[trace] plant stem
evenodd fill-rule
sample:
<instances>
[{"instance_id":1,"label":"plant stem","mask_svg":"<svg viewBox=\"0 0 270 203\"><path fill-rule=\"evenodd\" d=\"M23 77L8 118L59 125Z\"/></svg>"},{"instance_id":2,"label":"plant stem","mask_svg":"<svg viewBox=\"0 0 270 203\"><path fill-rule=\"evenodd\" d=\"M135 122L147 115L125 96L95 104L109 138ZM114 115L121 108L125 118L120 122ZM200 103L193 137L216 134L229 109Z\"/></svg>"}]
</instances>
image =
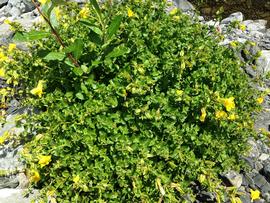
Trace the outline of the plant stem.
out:
<instances>
[{"instance_id":1,"label":"plant stem","mask_svg":"<svg viewBox=\"0 0 270 203\"><path fill-rule=\"evenodd\" d=\"M37 9L40 14L44 19L45 21L49 26L58 43L64 48L66 47L58 32L55 30L47 16L43 14L43 13L35 1L36 0L32 0L32 2ZM80 66L78 62L71 53L66 54L71 61L76 67L80 67Z\"/></svg>"}]
</instances>

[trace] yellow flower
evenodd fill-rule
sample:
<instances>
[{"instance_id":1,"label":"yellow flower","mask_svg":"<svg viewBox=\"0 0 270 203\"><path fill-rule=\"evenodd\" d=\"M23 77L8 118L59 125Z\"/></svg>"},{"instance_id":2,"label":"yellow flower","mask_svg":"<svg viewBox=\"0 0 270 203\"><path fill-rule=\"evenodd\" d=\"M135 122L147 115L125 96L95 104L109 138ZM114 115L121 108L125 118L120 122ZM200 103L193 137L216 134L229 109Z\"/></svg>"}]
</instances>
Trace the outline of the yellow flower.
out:
<instances>
[{"instance_id":1,"label":"yellow flower","mask_svg":"<svg viewBox=\"0 0 270 203\"><path fill-rule=\"evenodd\" d=\"M173 16L173 20L178 21L180 20L180 16Z\"/></svg>"},{"instance_id":2,"label":"yellow flower","mask_svg":"<svg viewBox=\"0 0 270 203\"><path fill-rule=\"evenodd\" d=\"M260 191L256 190L254 190L250 189L251 197L251 202L252 202L257 199L260 199Z\"/></svg>"},{"instance_id":3,"label":"yellow flower","mask_svg":"<svg viewBox=\"0 0 270 203\"><path fill-rule=\"evenodd\" d=\"M12 22L8 19L6 19L5 18L4 23L10 25L11 23Z\"/></svg>"},{"instance_id":4,"label":"yellow flower","mask_svg":"<svg viewBox=\"0 0 270 203\"><path fill-rule=\"evenodd\" d=\"M201 122L204 122L207 114L206 113L206 109L204 108L201 109L201 114L200 118L199 118Z\"/></svg>"},{"instance_id":5,"label":"yellow flower","mask_svg":"<svg viewBox=\"0 0 270 203\"><path fill-rule=\"evenodd\" d=\"M80 180L80 178L77 174L73 179L73 182L76 184L78 184Z\"/></svg>"},{"instance_id":6,"label":"yellow flower","mask_svg":"<svg viewBox=\"0 0 270 203\"><path fill-rule=\"evenodd\" d=\"M201 183L205 182L206 178L207 177L203 174L200 174L199 178L198 176L198 181Z\"/></svg>"},{"instance_id":7,"label":"yellow flower","mask_svg":"<svg viewBox=\"0 0 270 203\"><path fill-rule=\"evenodd\" d=\"M232 197L231 199L231 203L242 203L241 199L238 197Z\"/></svg>"},{"instance_id":8,"label":"yellow flower","mask_svg":"<svg viewBox=\"0 0 270 203\"><path fill-rule=\"evenodd\" d=\"M237 47L237 42L233 41L231 42L230 43L231 47Z\"/></svg>"},{"instance_id":9,"label":"yellow flower","mask_svg":"<svg viewBox=\"0 0 270 203\"><path fill-rule=\"evenodd\" d=\"M216 119L222 119L227 117L227 113L224 111L216 111L215 113Z\"/></svg>"},{"instance_id":10,"label":"yellow flower","mask_svg":"<svg viewBox=\"0 0 270 203\"><path fill-rule=\"evenodd\" d=\"M8 52L12 52L16 47L16 44L12 43L10 44L9 44L8 48Z\"/></svg>"},{"instance_id":11,"label":"yellow flower","mask_svg":"<svg viewBox=\"0 0 270 203\"><path fill-rule=\"evenodd\" d=\"M0 52L0 62L8 61L8 57L3 54L5 53Z\"/></svg>"},{"instance_id":12,"label":"yellow flower","mask_svg":"<svg viewBox=\"0 0 270 203\"><path fill-rule=\"evenodd\" d=\"M234 97L229 97L231 98L227 98L221 99L221 102L225 107L228 112L235 108Z\"/></svg>"},{"instance_id":13,"label":"yellow flower","mask_svg":"<svg viewBox=\"0 0 270 203\"><path fill-rule=\"evenodd\" d=\"M128 17L133 17L135 15L133 11L132 11L129 7L127 11Z\"/></svg>"},{"instance_id":14,"label":"yellow flower","mask_svg":"<svg viewBox=\"0 0 270 203\"><path fill-rule=\"evenodd\" d=\"M30 180L31 182L35 182L36 183L40 181L40 175L38 171L34 170L32 170L31 173Z\"/></svg>"},{"instance_id":15,"label":"yellow flower","mask_svg":"<svg viewBox=\"0 0 270 203\"><path fill-rule=\"evenodd\" d=\"M171 15L175 15L178 11L178 10L179 9L175 8L171 10L169 14Z\"/></svg>"},{"instance_id":16,"label":"yellow flower","mask_svg":"<svg viewBox=\"0 0 270 203\"><path fill-rule=\"evenodd\" d=\"M51 162L51 156L49 155L47 156L40 156L39 158L39 162L37 163L39 163L41 167L43 167L47 165Z\"/></svg>"},{"instance_id":17,"label":"yellow flower","mask_svg":"<svg viewBox=\"0 0 270 203\"><path fill-rule=\"evenodd\" d=\"M52 203L57 203L56 198L52 197L51 196L50 201Z\"/></svg>"},{"instance_id":18,"label":"yellow flower","mask_svg":"<svg viewBox=\"0 0 270 203\"><path fill-rule=\"evenodd\" d=\"M50 2L50 0L38 0L42 6L43 5L46 4L48 2Z\"/></svg>"},{"instance_id":19,"label":"yellow flower","mask_svg":"<svg viewBox=\"0 0 270 203\"><path fill-rule=\"evenodd\" d=\"M248 43L252 46L256 46L256 43L251 41Z\"/></svg>"},{"instance_id":20,"label":"yellow flower","mask_svg":"<svg viewBox=\"0 0 270 203\"><path fill-rule=\"evenodd\" d=\"M262 97L258 97L260 98L256 98L258 99L256 100L258 104L262 104L264 100L264 98Z\"/></svg>"},{"instance_id":21,"label":"yellow flower","mask_svg":"<svg viewBox=\"0 0 270 203\"><path fill-rule=\"evenodd\" d=\"M246 25L242 24L240 24L239 27L240 30L245 31L246 29Z\"/></svg>"},{"instance_id":22,"label":"yellow flower","mask_svg":"<svg viewBox=\"0 0 270 203\"><path fill-rule=\"evenodd\" d=\"M4 68L0 68L0 77L4 78L5 76L5 69Z\"/></svg>"},{"instance_id":23,"label":"yellow flower","mask_svg":"<svg viewBox=\"0 0 270 203\"><path fill-rule=\"evenodd\" d=\"M175 92L177 96L182 96L183 94L183 90L176 90L176 92Z\"/></svg>"},{"instance_id":24,"label":"yellow flower","mask_svg":"<svg viewBox=\"0 0 270 203\"><path fill-rule=\"evenodd\" d=\"M39 81L37 87L32 89L30 92L31 94L36 95L39 97L41 97L43 93L43 83L46 81L40 80Z\"/></svg>"},{"instance_id":25,"label":"yellow flower","mask_svg":"<svg viewBox=\"0 0 270 203\"><path fill-rule=\"evenodd\" d=\"M59 7L55 7L54 9L55 15L57 19L60 19L61 15L61 11Z\"/></svg>"},{"instance_id":26,"label":"yellow flower","mask_svg":"<svg viewBox=\"0 0 270 203\"><path fill-rule=\"evenodd\" d=\"M85 19L86 18L90 15L90 11L88 7L83 7L79 13L79 15L80 17Z\"/></svg>"},{"instance_id":27,"label":"yellow flower","mask_svg":"<svg viewBox=\"0 0 270 203\"><path fill-rule=\"evenodd\" d=\"M236 119L236 115L234 113L228 116L229 121L230 120L235 120Z\"/></svg>"}]
</instances>

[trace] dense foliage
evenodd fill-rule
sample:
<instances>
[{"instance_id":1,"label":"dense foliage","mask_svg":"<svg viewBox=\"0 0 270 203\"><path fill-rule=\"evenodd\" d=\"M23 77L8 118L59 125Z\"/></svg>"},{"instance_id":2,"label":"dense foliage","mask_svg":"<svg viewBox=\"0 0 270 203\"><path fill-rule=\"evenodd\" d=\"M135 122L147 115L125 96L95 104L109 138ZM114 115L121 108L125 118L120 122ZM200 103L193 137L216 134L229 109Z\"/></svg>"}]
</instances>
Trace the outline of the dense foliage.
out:
<instances>
[{"instance_id":1,"label":"dense foliage","mask_svg":"<svg viewBox=\"0 0 270 203\"><path fill-rule=\"evenodd\" d=\"M28 33L17 32L15 36L17 40L26 38L31 41L31 52L25 52L13 47L12 52L2 50L11 57L1 61L6 79L11 83L22 84L18 90L25 99L24 104L36 108L40 113L28 116L23 124L26 129L22 139L29 141L24 148L23 155L29 169L28 174L33 186L43 189L44 198L55 199L59 202L177 202L182 201L186 193L193 194L189 186L192 181L199 181L201 185L209 190L218 190L217 174L225 169L238 168L240 155L246 150L246 141L252 132L251 112L256 108L257 93L249 86L247 77L240 69L240 63L235 57L232 51L218 45L218 41L209 35L209 30L202 25L192 22L177 10L166 12L168 5L162 1L130 1L122 3L105 3L100 7L93 1L82 8L72 2L54 7L54 16L51 20L62 39L64 46L59 45L56 40L48 35L50 29L44 25L39 26L39 30ZM48 10L45 4L43 10Z\"/></svg>"}]
</instances>

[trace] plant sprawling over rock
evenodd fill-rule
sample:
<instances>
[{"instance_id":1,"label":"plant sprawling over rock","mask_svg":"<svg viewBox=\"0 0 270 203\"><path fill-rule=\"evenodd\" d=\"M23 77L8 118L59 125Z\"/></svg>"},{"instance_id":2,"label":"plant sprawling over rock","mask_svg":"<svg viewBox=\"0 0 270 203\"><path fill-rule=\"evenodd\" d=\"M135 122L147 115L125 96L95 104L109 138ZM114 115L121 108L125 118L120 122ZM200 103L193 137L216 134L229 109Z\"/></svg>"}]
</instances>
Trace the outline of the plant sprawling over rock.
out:
<instances>
[{"instance_id":1,"label":"plant sprawling over rock","mask_svg":"<svg viewBox=\"0 0 270 203\"><path fill-rule=\"evenodd\" d=\"M49 1L43 7L44 12L51 15L51 22L61 37L63 44L59 45L55 39L49 36L50 29L43 25L39 26L39 30L28 33L17 32L14 38L31 40L31 52L23 52L16 48L9 54L7 49L2 52L11 56L0 61L3 68L3 74L10 84L22 84L17 89L23 97L26 104L38 109L39 113L26 117L24 139L28 141L24 148L23 155L29 169L28 174L33 186L43 188L44 198L55 198L60 202L161 202L181 202L186 193L192 194L190 183L198 180L203 187L213 191L218 187L217 174L226 169L239 167L239 157L246 149L246 140L251 134L252 128L251 113L256 107L257 94L248 84L248 79L240 69L240 63L229 49L220 47L207 28L199 24L191 22L188 17L174 9L168 13L166 3L151 1L130 1L114 3L107 2L99 6L93 1L82 8L72 2L48 9Z\"/></svg>"}]
</instances>

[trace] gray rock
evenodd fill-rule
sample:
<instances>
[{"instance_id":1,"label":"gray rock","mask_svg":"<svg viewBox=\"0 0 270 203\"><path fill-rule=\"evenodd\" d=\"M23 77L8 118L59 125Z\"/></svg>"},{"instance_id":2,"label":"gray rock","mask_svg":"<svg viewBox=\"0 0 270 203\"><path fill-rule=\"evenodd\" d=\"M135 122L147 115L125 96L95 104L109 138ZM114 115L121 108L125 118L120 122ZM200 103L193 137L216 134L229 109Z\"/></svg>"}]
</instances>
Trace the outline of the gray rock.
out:
<instances>
[{"instance_id":1,"label":"gray rock","mask_svg":"<svg viewBox=\"0 0 270 203\"><path fill-rule=\"evenodd\" d=\"M219 22L217 21L212 20L208 21L204 24L211 26L216 26L214 27L219 26Z\"/></svg>"},{"instance_id":2,"label":"gray rock","mask_svg":"<svg viewBox=\"0 0 270 203\"><path fill-rule=\"evenodd\" d=\"M249 157L252 158L258 158L260 154L256 141L252 139L250 139L249 138L248 143L250 146L251 147L249 153Z\"/></svg>"},{"instance_id":3,"label":"gray rock","mask_svg":"<svg viewBox=\"0 0 270 203\"><path fill-rule=\"evenodd\" d=\"M22 0L22 1L25 6L25 12L29 12L35 9L35 7L31 0Z\"/></svg>"},{"instance_id":4,"label":"gray rock","mask_svg":"<svg viewBox=\"0 0 270 203\"><path fill-rule=\"evenodd\" d=\"M263 153L259 156L259 160L262 161L267 161L265 160L269 159L270 155L268 154Z\"/></svg>"},{"instance_id":5,"label":"gray rock","mask_svg":"<svg viewBox=\"0 0 270 203\"><path fill-rule=\"evenodd\" d=\"M242 182L242 175L234 171L230 171L224 175L224 179L225 177L231 185L232 186L236 186L234 187L239 188L241 186Z\"/></svg>"},{"instance_id":6,"label":"gray rock","mask_svg":"<svg viewBox=\"0 0 270 203\"><path fill-rule=\"evenodd\" d=\"M251 203L251 201L250 194L248 193L244 193L246 194L242 194L240 197L240 198L242 202L243 203Z\"/></svg>"},{"instance_id":7,"label":"gray rock","mask_svg":"<svg viewBox=\"0 0 270 203\"><path fill-rule=\"evenodd\" d=\"M267 201L265 202L270 202L270 193L262 193L263 200L264 199Z\"/></svg>"},{"instance_id":8,"label":"gray rock","mask_svg":"<svg viewBox=\"0 0 270 203\"><path fill-rule=\"evenodd\" d=\"M254 164L254 169L257 171L259 171L263 169L263 164L258 161L255 161Z\"/></svg>"},{"instance_id":9,"label":"gray rock","mask_svg":"<svg viewBox=\"0 0 270 203\"><path fill-rule=\"evenodd\" d=\"M196 199L200 202L208 203L209 201L209 203L216 202L216 198L214 193L210 192L202 191L196 196Z\"/></svg>"},{"instance_id":10,"label":"gray rock","mask_svg":"<svg viewBox=\"0 0 270 203\"><path fill-rule=\"evenodd\" d=\"M17 175L18 183L19 181L19 186L16 188L21 189L26 189L28 187L29 183L29 181L25 174L26 173L20 173Z\"/></svg>"},{"instance_id":11,"label":"gray rock","mask_svg":"<svg viewBox=\"0 0 270 203\"><path fill-rule=\"evenodd\" d=\"M16 7L12 7L8 12L10 16L13 16L11 17L16 18L20 16L22 12L22 10Z\"/></svg>"},{"instance_id":12,"label":"gray rock","mask_svg":"<svg viewBox=\"0 0 270 203\"><path fill-rule=\"evenodd\" d=\"M15 178L1 177L0 178L0 189L7 188L15 188L19 185L19 181Z\"/></svg>"},{"instance_id":13,"label":"gray rock","mask_svg":"<svg viewBox=\"0 0 270 203\"><path fill-rule=\"evenodd\" d=\"M243 176L243 180L242 185L246 187L247 188L251 187L252 188L256 188L256 186L254 180L253 180L257 173L258 172L247 172L249 173L244 173Z\"/></svg>"},{"instance_id":14,"label":"gray rock","mask_svg":"<svg viewBox=\"0 0 270 203\"><path fill-rule=\"evenodd\" d=\"M8 1L9 0L0 0L0 6L6 4Z\"/></svg>"},{"instance_id":15,"label":"gray rock","mask_svg":"<svg viewBox=\"0 0 270 203\"><path fill-rule=\"evenodd\" d=\"M1 189L0 192L0 202L3 203L30 203L32 199L35 199L39 194L37 190L34 190L30 195L25 197L25 192L27 192L26 190L20 189Z\"/></svg>"},{"instance_id":16,"label":"gray rock","mask_svg":"<svg viewBox=\"0 0 270 203\"><path fill-rule=\"evenodd\" d=\"M256 175L253 179L256 186L259 188L261 192L270 192L270 185L267 181L264 176L260 174L256 174Z\"/></svg>"},{"instance_id":17,"label":"gray rock","mask_svg":"<svg viewBox=\"0 0 270 203\"><path fill-rule=\"evenodd\" d=\"M195 8L189 1L185 0L174 0L174 1L179 9L183 11L184 12L191 11L195 11Z\"/></svg>"},{"instance_id":18,"label":"gray rock","mask_svg":"<svg viewBox=\"0 0 270 203\"><path fill-rule=\"evenodd\" d=\"M264 34L265 33L260 32L257 30L252 30L251 32L250 30L250 35L255 38L259 39L263 38Z\"/></svg>"},{"instance_id":19,"label":"gray rock","mask_svg":"<svg viewBox=\"0 0 270 203\"><path fill-rule=\"evenodd\" d=\"M230 15L230 16L226 18L221 21L221 24L227 24L235 21L242 22L243 20L243 14L241 12L237 12Z\"/></svg>"},{"instance_id":20,"label":"gray rock","mask_svg":"<svg viewBox=\"0 0 270 203\"><path fill-rule=\"evenodd\" d=\"M6 39L11 38L11 37L13 34L15 32L10 30L10 25L6 24L0 24L0 38L2 38Z\"/></svg>"},{"instance_id":21,"label":"gray rock","mask_svg":"<svg viewBox=\"0 0 270 203\"><path fill-rule=\"evenodd\" d=\"M266 28L264 24L263 25L260 21L254 22L256 21L253 22L246 25L246 29L249 31L258 31L263 30L263 32Z\"/></svg>"},{"instance_id":22,"label":"gray rock","mask_svg":"<svg viewBox=\"0 0 270 203\"><path fill-rule=\"evenodd\" d=\"M262 170L263 175L267 178L266 179L270 181L270 163L268 162L264 164L263 171Z\"/></svg>"},{"instance_id":23,"label":"gray rock","mask_svg":"<svg viewBox=\"0 0 270 203\"><path fill-rule=\"evenodd\" d=\"M270 70L270 50L262 50L261 52L261 56L258 58L256 62L257 68L261 73L262 71L262 74L265 74L269 72Z\"/></svg>"}]
</instances>

